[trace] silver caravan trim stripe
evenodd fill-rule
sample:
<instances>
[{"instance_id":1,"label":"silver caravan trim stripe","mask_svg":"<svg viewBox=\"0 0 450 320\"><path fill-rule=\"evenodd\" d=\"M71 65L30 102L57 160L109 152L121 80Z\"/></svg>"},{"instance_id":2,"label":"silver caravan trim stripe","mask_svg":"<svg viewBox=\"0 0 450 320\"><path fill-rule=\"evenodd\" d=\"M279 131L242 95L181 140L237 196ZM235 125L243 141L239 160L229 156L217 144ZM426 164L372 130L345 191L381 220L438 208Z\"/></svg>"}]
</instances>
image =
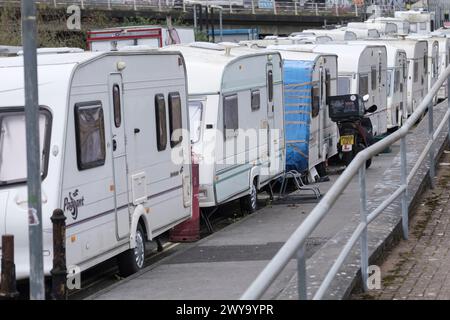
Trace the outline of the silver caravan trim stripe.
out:
<instances>
[{"instance_id":1,"label":"silver caravan trim stripe","mask_svg":"<svg viewBox=\"0 0 450 320\"><path fill-rule=\"evenodd\" d=\"M133 203L129 203L126 205L124 205L115 209L115 208L98 214L93 216L73 223L66 226L68 227L65 228L70 228L95 219L99 218L99 217L107 215L111 213L115 213L117 211L122 210L128 207L133 206ZM178 186L174 187L155 194L148 196L146 200L150 200L151 199L162 195L168 193L175 191L182 188L182 184Z\"/></svg>"}]
</instances>

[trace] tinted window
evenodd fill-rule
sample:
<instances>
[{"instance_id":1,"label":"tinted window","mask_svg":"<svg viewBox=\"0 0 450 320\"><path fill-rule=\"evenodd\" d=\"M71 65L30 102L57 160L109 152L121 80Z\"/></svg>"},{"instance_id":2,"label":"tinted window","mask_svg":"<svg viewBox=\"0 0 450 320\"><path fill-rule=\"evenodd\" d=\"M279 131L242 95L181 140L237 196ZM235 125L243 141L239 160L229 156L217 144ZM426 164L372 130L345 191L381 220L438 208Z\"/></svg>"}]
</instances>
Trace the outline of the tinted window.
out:
<instances>
[{"instance_id":1,"label":"tinted window","mask_svg":"<svg viewBox=\"0 0 450 320\"><path fill-rule=\"evenodd\" d=\"M114 119L115 127L118 128L120 127L121 123L121 104L120 93L120 89L118 84L114 84L113 89L113 101Z\"/></svg>"},{"instance_id":2,"label":"tinted window","mask_svg":"<svg viewBox=\"0 0 450 320\"><path fill-rule=\"evenodd\" d=\"M223 113L224 129L225 137L235 136L238 128L238 98L237 94L228 96L224 96L223 101Z\"/></svg>"},{"instance_id":3,"label":"tinted window","mask_svg":"<svg viewBox=\"0 0 450 320\"><path fill-rule=\"evenodd\" d=\"M359 78L359 93L362 97L363 96L367 94L368 94L368 75L360 75Z\"/></svg>"},{"instance_id":4,"label":"tinted window","mask_svg":"<svg viewBox=\"0 0 450 320\"><path fill-rule=\"evenodd\" d=\"M414 71L413 69L414 77L414 82L417 82L418 80L418 67L419 65L417 61L415 61L414 64Z\"/></svg>"},{"instance_id":5,"label":"tinted window","mask_svg":"<svg viewBox=\"0 0 450 320\"><path fill-rule=\"evenodd\" d=\"M325 72L325 76L326 94L326 98L330 97L331 95L331 77L330 72L327 68Z\"/></svg>"},{"instance_id":6,"label":"tinted window","mask_svg":"<svg viewBox=\"0 0 450 320\"><path fill-rule=\"evenodd\" d=\"M254 111L259 110L260 108L260 91L258 90L255 90L251 91L251 110Z\"/></svg>"},{"instance_id":7,"label":"tinted window","mask_svg":"<svg viewBox=\"0 0 450 320\"><path fill-rule=\"evenodd\" d=\"M377 72L376 67L372 67L371 72L371 88L372 90L376 90L377 88Z\"/></svg>"},{"instance_id":8,"label":"tinted window","mask_svg":"<svg viewBox=\"0 0 450 320\"><path fill-rule=\"evenodd\" d=\"M270 70L268 72L268 96L269 102L272 102L273 100L273 93L274 89L273 78L273 72L274 71Z\"/></svg>"},{"instance_id":9,"label":"tinted window","mask_svg":"<svg viewBox=\"0 0 450 320\"><path fill-rule=\"evenodd\" d=\"M163 94L157 94L155 97L155 109L156 129L157 147L158 151L162 151L166 149L167 141L167 132L166 115L165 100Z\"/></svg>"},{"instance_id":10,"label":"tinted window","mask_svg":"<svg viewBox=\"0 0 450 320\"><path fill-rule=\"evenodd\" d=\"M171 142L171 147L178 145L182 140L181 130L182 126L181 98L179 92L169 93L169 123Z\"/></svg>"},{"instance_id":11,"label":"tinted window","mask_svg":"<svg viewBox=\"0 0 450 320\"><path fill-rule=\"evenodd\" d=\"M319 87L313 87L312 90L312 104L311 115L312 117L316 117L319 113L320 109L320 92Z\"/></svg>"},{"instance_id":12,"label":"tinted window","mask_svg":"<svg viewBox=\"0 0 450 320\"><path fill-rule=\"evenodd\" d=\"M95 102L81 103L75 105L75 125L76 137L77 159L78 169L83 170L100 166L104 164L105 160L105 139L104 116L100 100Z\"/></svg>"}]
</instances>

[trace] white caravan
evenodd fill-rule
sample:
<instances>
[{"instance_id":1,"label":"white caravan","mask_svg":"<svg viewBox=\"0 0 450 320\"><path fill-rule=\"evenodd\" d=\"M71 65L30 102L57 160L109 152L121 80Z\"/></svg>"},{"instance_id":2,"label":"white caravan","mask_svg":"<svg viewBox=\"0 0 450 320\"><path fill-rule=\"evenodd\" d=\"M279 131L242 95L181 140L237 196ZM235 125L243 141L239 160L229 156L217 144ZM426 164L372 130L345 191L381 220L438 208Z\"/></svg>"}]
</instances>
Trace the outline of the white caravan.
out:
<instances>
[{"instance_id":1,"label":"white caravan","mask_svg":"<svg viewBox=\"0 0 450 320\"><path fill-rule=\"evenodd\" d=\"M367 41L365 42L361 41L349 42L349 44L355 44L368 43L376 45L382 45L386 47L387 53L387 125L388 129L394 128L402 125L402 124L406 119L404 115L408 113L406 112L407 90L408 62L405 50L392 46L386 41L381 40L379 41Z\"/></svg>"},{"instance_id":2,"label":"white caravan","mask_svg":"<svg viewBox=\"0 0 450 320\"><path fill-rule=\"evenodd\" d=\"M198 158L199 168L199 207L213 207L241 197L243 207L249 211L256 210L257 191L261 189L274 179L282 175L285 170L285 152L283 98L282 63L280 54L274 51L269 52L241 47L231 47L231 44L216 44L199 42L188 45L177 45L166 48L168 50L179 50L183 55L187 65L191 139L194 158Z\"/></svg>"},{"instance_id":3,"label":"white caravan","mask_svg":"<svg viewBox=\"0 0 450 320\"><path fill-rule=\"evenodd\" d=\"M344 41L357 40L357 35L353 32L345 30L335 29L307 29L302 32L303 34L310 35L321 36L319 35L327 36L333 39L333 41Z\"/></svg>"},{"instance_id":4,"label":"white caravan","mask_svg":"<svg viewBox=\"0 0 450 320\"><path fill-rule=\"evenodd\" d=\"M349 22L347 25L348 28L353 29L375 29L383 36L395 34L398 32L396 24L387 22L383 23L379 22Z\"/></svg>"},{"instance_id":5,"label":"white caravan","mask_svg":"<svg viewBox=\"0 0 450 320\"><path fill-rule=\"evenodd\" d=\"M436 39L439 43L439 75L441 75L445 70L450 63L450 38L446 37L445 33L437 32L432 34L434 39ZM438 93L438 99L443 100L448 97L447 86L447 80L445 80Z\"/></svg>"},{"instance_id":6,"label":"white caravan","mask_svg":"<svg viewBox=\"0 0 450 320\"><path fill-rule=\"evenodd\" d=\"M429 35L414 34L407 37L408 39L419 40L425 40L428 44L428 57L427 61L428 65L426 70L428 79L428 90L430 90L437 80L439 76L439 68L440 64L439 62L440 54L439 41ZM433 97L433 103L436 104L438 96Z\"/></svg>"},{"instance_id":7,"label":"white caravan","mask_svg":"<svg viewBox=\"0 0 450 320\"><path fill-rule=\"evenodd\" d=\"M387 132L387 89L386 85L387 79L387 54L385 46L365 44L353 45L350 48L349 44L332 44L300 45L294 45L293 48L300 50L321 53L336 54L338 57L338 95L349 94L358 94L362 96L369 94L370 98L367 104L367 108L375 104L378 108L374 113L368 114L372 124L374 136L382 135ZM289 50L289 45L285 47Z\"/></svg>"},{"instance_id":8,"label":"white caravan","mask_svg":"<svg viewBox=\"0 0 450 320\"><path fill-rule=\"evenodd\" d=\"M388 38L383 39L388 44L397 48L405 50L407 56L408 64L407 98L407 106L406 110L407 114L402 115L406 118L410 116L423 99L428 91L428 76L427 72L428 64L428 46L427 41L420 41L409 39Z\"/></svg>"},{"instance_id":9,"label":"white caravan","mask_svg":"<svg viewBox=\"0 0 450 320\"><path fill-rule=\"evenodd\" d=\"M397 34L401 35L405 35L409 34L410 30L410 23L406 20L398 18L388 17L378 17L374 19L370 19L366 20L367 23L371 22L386 23L391 23L396 24L397 28Z\"/></svg>"},{"instance_id":10,"label":"white caravan","mask_svg":"<svg viewBox=\"0 0 450 320\"><path fill-rule=\"evenodd\" d=\"M93 52L38 55L38 62L40 115L39 119L42 178L42 211L44 271L48 276L52 267L52 226L50 218L56 208L62 209L67 218L66 242L67 266L75 265L84 270L117 255L122 274L130 274L143 267L145 243L181 222L191 217L191 173L189 136L177 135L179 129L188 129L187 89L185 65L182 55L175 52L155 52ZM0 76L9 81L1 81L0 89L0 234L14 234L16 274L18 279L28 278L30 269L29 261L26 150L24 102L23 56L0 59Z\"/></svg>"},{"instance_id":11,"label":"white caravan","mask_svg":"<svg viewBox=\"0 0 450 320\"><path fill-rule=\"evenodd\" d=\"M87 31L87 40L88 48L92 51L113 51L118 50L123 47L142 45L157 48L173 44L188 43L195 41L195 37L194 30L191 28L181 27L171 28L155 25L147 25L143 26L130 26L115 28L110 28Z\"/></svg>"},{"instance_id":12,"label":"white caravan","mask_svg":"<svg viewBox=\"0 0 450 320\"><path fill-rule=\"evenodd\" d=\"M420 11L410 10L408 11L395 11L395 18L403 19L410 23L410 33L416 33L427 34L435 30L435 12Z\"/></svg>"},{"instance_id":13,"label":"white caravan","mask_svg":"<svg viewBox=\"0 0 450 320\"><path fill-rule=\"evenodd\" d=\"M316 180L316 176L321 176L325 175L326 161L338 153L338 131L336 123L331 120L328 113L327 97L337 95L337 80L338 76L337 55L297 51L289 49L289 46L278 46L268 46L267 50L276 50L280 52L284 65L285 124L286 146L286 170L293 169L300 171L307 169L310 181ZM312 110L307 115L303 109Z\"/></svg>"}]
</instances>

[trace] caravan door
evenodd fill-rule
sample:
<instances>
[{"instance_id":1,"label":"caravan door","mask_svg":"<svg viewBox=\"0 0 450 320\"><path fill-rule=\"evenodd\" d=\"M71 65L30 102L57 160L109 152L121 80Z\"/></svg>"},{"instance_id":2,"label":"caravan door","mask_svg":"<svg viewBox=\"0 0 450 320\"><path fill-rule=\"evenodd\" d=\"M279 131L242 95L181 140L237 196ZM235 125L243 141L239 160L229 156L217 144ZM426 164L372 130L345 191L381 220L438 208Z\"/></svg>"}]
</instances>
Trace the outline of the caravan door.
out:
<instances>
[{"instance_id":1,"label":"caravan door","mask_svg":"<svg viewBox=\"0 0 450 320\"><path fill-rule=\"evenodd\" d=\"M126 141L125 134L123 92L122 76L118 73L111 73L109 79L109 88L111 123L111 138L112 162L114 184L111 187L115 194L116 233L117 240L125 238L129 235L129 209L127 177Z\"/></svg>"}]
</instances>

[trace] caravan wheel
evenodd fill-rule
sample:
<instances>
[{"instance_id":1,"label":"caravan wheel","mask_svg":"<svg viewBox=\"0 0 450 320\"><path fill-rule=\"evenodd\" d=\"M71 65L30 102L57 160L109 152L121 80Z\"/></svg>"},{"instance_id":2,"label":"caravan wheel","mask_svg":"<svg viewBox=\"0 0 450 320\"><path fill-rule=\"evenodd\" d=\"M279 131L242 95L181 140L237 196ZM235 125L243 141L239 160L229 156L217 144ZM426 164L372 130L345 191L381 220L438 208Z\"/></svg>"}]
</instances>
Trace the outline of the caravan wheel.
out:
<instances>
[{"instance_id":1,"label":"caravan wheel","mask_svg":"<svg viewBox=\"0 0 450 320\"><path fill-rule=\"evenodd\" d=\"M143 268L144 264L145 256L145 234L141 224L139 224L136 231L136 244L135 248L126 251L119 255L118 259L119 271L121 275L125 277L137 272L138 271Z\"/></svg>"},{"instance_id":2,"label":"caravan wheel","mask_svg":"<svg viewBox=\"0 0 450 320\"><path fill-rule=\"evenodd\" d=\"M242 198L241 199L241 208L249 213L254 213L257 209L257 195L256 180L255 180L251 187L250 194Z\"/></svg>"}]
</instances>

